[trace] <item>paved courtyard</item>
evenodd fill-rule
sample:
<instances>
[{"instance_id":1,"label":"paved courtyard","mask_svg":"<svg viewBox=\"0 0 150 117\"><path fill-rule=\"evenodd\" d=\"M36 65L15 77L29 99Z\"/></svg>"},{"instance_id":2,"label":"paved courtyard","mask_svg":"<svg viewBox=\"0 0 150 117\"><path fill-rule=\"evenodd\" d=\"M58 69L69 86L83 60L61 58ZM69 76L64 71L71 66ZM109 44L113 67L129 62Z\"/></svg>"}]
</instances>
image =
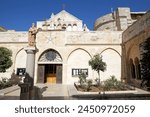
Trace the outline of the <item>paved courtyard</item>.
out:
<instances>
[{"instance_id":1,"label":"paved courtyard","mask_svg":"<svg viewBox=\"0 0 150 117\"><path fill-rule=\"evenodd\" d=\"M101 99L98 94L94 94L92 95L88 94L84 95L78 93L73 85L69 85L55 84L36 84L35 86L38 90L36 91L35 89L35 95L37 95L38 99L47 100L70 100L76 99L74 100L85 99ZM1 89L0 94L0 99L3 100L19 100L20 98L20 88L19 86L15 86L10 88L12 89L7 89L3 91ZM135 95L140 97L141 99L150 99L150 92L146 91L136 88L136 92L134 93ZM120 97L117 98L118 95L116 95L116 98L115 97L113 94L108 94L106 100L107 98L109 99L119 99ZM130 98L130 95L128 96L125 94L119 96L124 96L128 98ZM141 98L144 94L145 95L144 98ZM149 96L147 97L145 98L145 96ZM132 98L134 99L137 97ZM123 99L122 97L121 99ZM73 96L75 97L72 97Z\"/></svg>"}]
</instances>

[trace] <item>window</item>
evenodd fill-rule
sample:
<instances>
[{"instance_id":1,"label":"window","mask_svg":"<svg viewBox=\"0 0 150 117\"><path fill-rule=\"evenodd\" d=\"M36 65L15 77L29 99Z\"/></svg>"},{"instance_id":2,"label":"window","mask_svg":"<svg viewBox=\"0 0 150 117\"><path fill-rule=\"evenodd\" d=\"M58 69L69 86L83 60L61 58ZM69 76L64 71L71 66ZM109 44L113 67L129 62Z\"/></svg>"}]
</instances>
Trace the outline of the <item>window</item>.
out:
<instances>
[{"instance_id":1,"label":"window","mask_svg":"<svg viewBox=\"0 0 150 117\"><path fill-rule=\"evenodd\" d=\"M24 68L17 68L17 75L20 76L24 76L26 71L26 69Z\"/></svg>"},{"instance_id":2,"label":"window","mask_svg":"<svg viewBox=\"0 0 150 117\"><path fill-rule=\"evenodd\" d=\"M85 73L87 77L88 75L88 69L72 69L72 77L78 77L81 73Z\"/></svg>"}]
</instances>

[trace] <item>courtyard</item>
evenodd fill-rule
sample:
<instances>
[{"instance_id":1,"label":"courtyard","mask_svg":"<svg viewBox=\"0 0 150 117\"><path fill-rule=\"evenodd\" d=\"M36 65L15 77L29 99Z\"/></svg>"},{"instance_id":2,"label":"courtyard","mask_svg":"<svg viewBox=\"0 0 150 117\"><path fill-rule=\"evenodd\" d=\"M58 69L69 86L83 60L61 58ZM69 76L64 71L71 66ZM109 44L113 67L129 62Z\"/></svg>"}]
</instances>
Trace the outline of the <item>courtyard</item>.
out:
<instances>
[{"instance_id":1,"label":"courtyard","mask_svg":"<svg viewBox=\"0 0 150 117\"><path fill-rule=\"evenodd\" d=\"M39 90L35 90L36 93L35 94L34 100L108 100L112 99L117 100L130 100L128 99L135 100L137 99L144 100L150 99L150 92L142 90L138 88L135 89L137 90L133 93L134 92L122 93L116 94L115 92L111 93L106 93L102 92L101 94L84 93L78 92L74 86L75 85L71 85L53 84L36 84L35 87ZM0 100L20 100L20 87L18 86L15 86L1 90L0 91Z\"/></svg>"}]
</instances>

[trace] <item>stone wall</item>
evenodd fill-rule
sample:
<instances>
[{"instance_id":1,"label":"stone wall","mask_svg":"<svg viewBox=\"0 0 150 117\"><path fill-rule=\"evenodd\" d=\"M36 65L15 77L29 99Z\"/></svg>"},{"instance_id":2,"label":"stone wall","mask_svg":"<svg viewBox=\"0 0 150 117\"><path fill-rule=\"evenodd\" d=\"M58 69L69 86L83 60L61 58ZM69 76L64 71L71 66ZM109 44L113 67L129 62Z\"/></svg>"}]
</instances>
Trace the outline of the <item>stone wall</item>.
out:
<instances>
[{"instance_id":1,"label":"stone wall","mask_svg":"<svg viewBox=\"0 0 150 117\"><path fill-rule=\"evenodd\" d=\"M147 13L132 25L126 30L123 32L123 43L128 41L141 33L147 31L145 30L149 30L150 26L150 11L147 12Z\"/></svg>"},{"instance_id":2,"label":"stone wall","mask_svg":"<svg viewBox=\"0 0 150 117\"><path fill-rule=\"evenodd\" d=\"M112 13L105 15L101 17L96 20L94 26L94 30L98 30L102 31L103 30L122 31L126 30L131 24L137 20L136 18L138 18L138 17L143 15L145 13L143 12L133 12L135 13L130 12L130 8L124 7L119 7L121 8L117 8L114 12L113 10ZM134 14L134 18L133 16Z\"/></svg>"},{"instance_id":3,"label":"stone wall","mask_svg":"<svg viewBox=\"0 0 150 117\"><path fill-rule=\"evenodd\" d=\"M148 12L144 15L137 21L126 30L123 32L123 36L122 53L123 53L122 62L123 67L121 68L123 69L122 73L122 77L126 78L128 82L129 82L135 85L136 86L140 87L140 77L138 69L138 65L140 65L141 53L141 45L146 39L150 37L150 12ZM133 67L134 65L135 69L134 71ZM130 65L132 64L132 66ZM134 74L136 75L133 75Z\"/></svg>"},{"instance_id":4,"label":"stone wall","mask_svg":"<svg viewBox=\"0 0 150 117\"><path fill-rule=\"evenodd\" d=\"M94 30L102 30L100 31L105 30L117 30L116 23L115 25L115 20L113 14L114 13L109 13L111 14L108 14L97 19L94 24Z\"/></svg>"},{"instance_id":5,"label":"stone wall","mask_svg":"<svg viewBox=\"0 0 150 117\"><path fill-rule=\"evenodd\" d=\"M28 45L28 36L27 32L0 32L0 47L5 47L11 50L12 52L12 56L13 66L12 64L11 68L7 69L8 70L4 73L0 73L0 80L1 78L1 77L5 77L10 78L11 74L14 71L12 70L16 70L15 67L16 63L16 59L17 55L19 52L20 51L25 47ZM18 58L20 63L24 62L25 61L21 61L24 57L25 56L20 56L20 58Z\"/></svg>"},{"instance_id":6,"label":"stone wall","mask_svg":"<svg viewBox=\"0 0 150 117\"><path fill-rule=\"evenodd\" d=\"M62 64L63 68L63 84L70 84L78 81L78 77L72 77L71 74L73 68L88 68L89 72L89 74L88 78L93 79L98 77L97 73L95 71L91 70L90 65L89 67L88 62L92 56L93 57L95 54L99 54L103 56L107 64L108 68L105 72L101 74L102 80L104 80L110 77L110 75L115 75L120 81L121 75L121 52L122 32L120 31L89 31L91 32L77 31L70 32L62 31L40 31L37 35L36 43L38 52L37 50L35 61L35 84L37 80L38 68L38 64L40 56L47 50L52 49L58 52L62 58L62 62L58 64L61 64ZM55 63L47 63L50 64L56 64L58 63L53 62ZM114 65L114 61L116 61L115 63Z\"/></svg>"}]
</instances>

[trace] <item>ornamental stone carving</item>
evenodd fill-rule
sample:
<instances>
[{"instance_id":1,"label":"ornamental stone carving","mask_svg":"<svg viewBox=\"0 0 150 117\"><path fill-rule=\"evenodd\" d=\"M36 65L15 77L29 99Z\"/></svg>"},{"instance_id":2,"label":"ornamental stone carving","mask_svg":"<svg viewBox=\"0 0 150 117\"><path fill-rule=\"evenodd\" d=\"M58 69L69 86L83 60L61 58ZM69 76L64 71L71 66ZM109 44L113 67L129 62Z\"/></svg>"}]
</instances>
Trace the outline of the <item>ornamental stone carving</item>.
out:
<instances>
[{"instance_id":1,"label":"ornamental stone carving","mask_svg":"<svg viewBox=\"0 0 150 117\"><path fill-rule=\"evenodd\" d=\"M61 57L56 51L52 50L47 50L49 51L44 52L41 57L40 56L39 62L62 62L62 58Z\"/></svg>"}]
</instances>

